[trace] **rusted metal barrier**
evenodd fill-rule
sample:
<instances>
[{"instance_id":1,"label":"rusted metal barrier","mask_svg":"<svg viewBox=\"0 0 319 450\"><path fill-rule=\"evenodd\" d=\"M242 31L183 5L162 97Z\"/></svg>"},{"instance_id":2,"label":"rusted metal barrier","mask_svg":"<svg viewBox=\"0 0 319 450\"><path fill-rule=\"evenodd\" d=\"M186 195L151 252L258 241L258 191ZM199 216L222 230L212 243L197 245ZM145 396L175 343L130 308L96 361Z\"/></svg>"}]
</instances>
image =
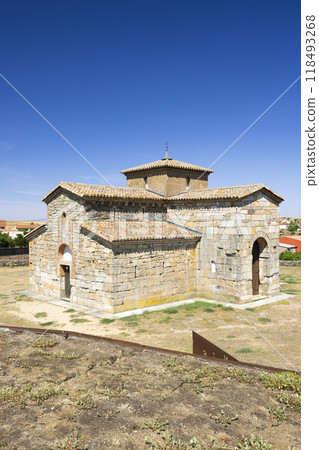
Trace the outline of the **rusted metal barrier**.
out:
<instances>
[{"instance_id":1,"label":"rusted metal barrier","mask_svg":"<svg viewBox=\"0 0 319 450\"><path fill-rule=\"evenodd\" d=\"M7 329L14 332L22 333L27 331L36 334L52 334L64 337L75 337L103 341L115 345L132 348L139 350L148 350L178 356L189 356L208 362L229 366L234 366L238 367L263 370L271 372L290 372L300 374L300 372L292 370L244 362L239 361L202 337L194 332L193 333L193 340L195 335L195 349L201 354L190 353L168 349L160 348L132 342L94 335L85 334L73 331L52 329L44 330L39 328L19 327L4 325L0 325L0 330ZM205 354L206 345L208 350L208 354L212 350L214 354L219 356L210 356ZM193 342L193 349L194 347L194 340Z\"/></svg>"},{"instance_id":2,"label":"rusted metal barrier","mask_svg":"<svg viewBox=\"0 0 319 450\"><path fill-rule=\"evenodd\" d=\"M201 336L197 333L193 331L192 333L193 343L193 353L194 355L211 357L226 360L224 361L238 362L238 360L217 346Z\"/></svg>"}]
</instances>

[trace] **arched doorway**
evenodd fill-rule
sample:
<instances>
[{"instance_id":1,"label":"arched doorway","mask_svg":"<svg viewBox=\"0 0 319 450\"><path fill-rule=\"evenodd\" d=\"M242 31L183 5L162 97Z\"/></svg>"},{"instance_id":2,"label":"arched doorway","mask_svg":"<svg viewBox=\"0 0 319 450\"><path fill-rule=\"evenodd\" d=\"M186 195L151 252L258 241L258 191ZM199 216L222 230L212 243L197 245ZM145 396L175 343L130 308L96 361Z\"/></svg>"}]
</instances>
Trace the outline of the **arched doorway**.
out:
<instances>
[{"instance_id":1,"label":"arched doorway","mask_svg":"<svg viewBox=\"0 0 319 450\"><path fill-rule=\"evenodd\" d=\"M59 254L60 276L60 291L61 298L70 299L71 293L71 289L70 272L72 261L72 253L70 248L67 244L62 244L59 249Z\"/></svg>"},{"instance_id":2,"label":"arched doorway","mask_svg":"<svg viewBox=\"0 0 319 450\"><path fill-rule=\"evenodd\" d=\"M260 277L260 256L267 246L267 242L264 238L260 237L254 241L252 249L252 295L259 295Z\"/></svg>"}]
</instances>

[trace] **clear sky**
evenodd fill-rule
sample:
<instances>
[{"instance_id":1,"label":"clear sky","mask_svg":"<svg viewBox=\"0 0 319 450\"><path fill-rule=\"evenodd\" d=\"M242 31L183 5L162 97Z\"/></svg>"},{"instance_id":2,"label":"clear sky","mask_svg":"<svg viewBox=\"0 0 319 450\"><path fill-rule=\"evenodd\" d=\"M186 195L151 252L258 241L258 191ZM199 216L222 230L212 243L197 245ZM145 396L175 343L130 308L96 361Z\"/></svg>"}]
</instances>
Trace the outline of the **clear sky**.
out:
<instances>
[{"instance_id":1,"label":"clear sky","mask_svg":"<svg viewBox=\"0 0 319 450\"><path fill-rule=\"evenodd\" d=\"M211 0L78 0L18 1L2 1L0 18L1 72L114 186L125 186L125 179L120 170L162 158L165 153L165 142L169 141L169 156L175 159L207 167L300 75L300 2L295 0L230 0L226 2ZM62 181L96 184L105 184L104 180L67 145L6 82L0 79L0 219L45 219L47 209L40 199ZM210 176L210 187L263 183L286 199L280 208L281 215L300 216L300 80L213 167L215 172Z\"/></svg>"}]
</instances>

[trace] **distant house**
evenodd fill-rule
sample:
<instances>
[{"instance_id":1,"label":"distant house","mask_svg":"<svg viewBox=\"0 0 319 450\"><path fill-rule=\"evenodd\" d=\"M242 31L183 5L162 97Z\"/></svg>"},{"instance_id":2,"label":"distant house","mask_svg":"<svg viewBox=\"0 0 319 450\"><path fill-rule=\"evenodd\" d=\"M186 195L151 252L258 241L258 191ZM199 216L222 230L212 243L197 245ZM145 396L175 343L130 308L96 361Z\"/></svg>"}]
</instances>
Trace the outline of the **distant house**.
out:
<instances>
[{"instance_id":1,"label":"distant house","mask_svg":"<svg viewBox=\"0 0 319 450\"><path fill-rule=\"evenodd\" d=\"M301 251L301 236L282 236L284 237L280 237L279 242L280 252L287 250L291 252L300 251Z\"/></svg>"},{"instance_id":2,"label":"distant house","mask_svg":"<svg viewBox=\"0 0 319 450\"><path fill-rule=\"evenodd\" d=\"M38 227L38 225L32 224L17 224L16 227L17 230L19 230L19 232L24 231L22 230L30 231Z\"/></svg>"},{"instance_id":3,"label":"distant house","mask_svg":"<svg viewBox=\"0 0 319 450\"><path fill-rule=\"evenodd\" d=\"M0 220L0 230L4 230L6 226L6 220Z\"/></svg>"},{"instance_id":4,"label":"distant house","mask_svg":"<svg viewBox=\"0 0 319 450\"><path fill-rule=\"evenodd\" d=\"M16 238L18 234L22 234L22 231L21 231L14 229L7 229L3 231L8 234L10 237L15 238Z\"/></svg>"},{"instance_id":5,"label":"distant house","mask_svg":"<svg viewBox=\"0 0 319 450\"><path fill-rule=\"evenodd\" d=\"M279 229L287 229L288 225L287 223L283 223L283 222L279 224Z\"/></svg>"}]
</instances>

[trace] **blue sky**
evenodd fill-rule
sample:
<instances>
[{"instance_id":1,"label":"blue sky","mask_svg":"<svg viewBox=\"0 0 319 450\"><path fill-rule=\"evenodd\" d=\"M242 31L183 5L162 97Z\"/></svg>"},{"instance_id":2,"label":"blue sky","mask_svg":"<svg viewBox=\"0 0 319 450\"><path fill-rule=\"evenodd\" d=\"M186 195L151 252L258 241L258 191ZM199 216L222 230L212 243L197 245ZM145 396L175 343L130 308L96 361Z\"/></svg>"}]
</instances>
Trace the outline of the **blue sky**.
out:
<instances>
[{"instance_id":1,"label":"blue sky","mask_svg":"<svg viewBox=\"0 0 319 450\"><path fill-rule=\"evenodd\" d=\"M300 2L293 0L241 1L167 0L16 1L2 2L0 19L1 59L1 72L114 186L125 186L125 179L120 170L162 158L165 152L165 142L169 141L169 154L172 158L207 167L300 75ZM0 78L0 219L40 219L46 217L46 207L40 200L62 180L102 185L106 183ZM292 88L213 168L215 172L210 177L210 187L263 183L286 199L281 208L281 215L300 216L300 80Z\"/></svg>"}]
</instances>

